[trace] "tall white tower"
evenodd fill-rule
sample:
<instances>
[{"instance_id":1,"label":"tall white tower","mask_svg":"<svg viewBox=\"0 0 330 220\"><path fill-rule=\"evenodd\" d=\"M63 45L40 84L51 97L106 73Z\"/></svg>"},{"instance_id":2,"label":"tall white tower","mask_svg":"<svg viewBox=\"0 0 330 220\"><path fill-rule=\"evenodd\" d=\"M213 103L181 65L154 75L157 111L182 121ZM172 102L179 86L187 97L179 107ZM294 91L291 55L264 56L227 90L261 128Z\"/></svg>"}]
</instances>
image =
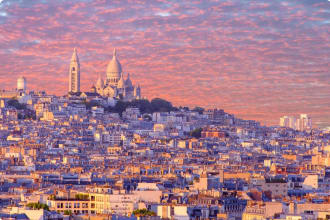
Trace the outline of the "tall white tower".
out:
<instances>
[{"instance_id":1,"label":"tall white tower","mask_svg":"<svg viewBox=\"0 0 330 220\"><path fill-rule=\"evenodd\" d=\"M19 77L17 80L17 90L20 90L25 91L26 89L26 81L25 77L21 76L23 77Z\"/></svg>"},{"instance_id":2,"label":"tall white tower","mask_svg":"<svg viewBox=\"0 0 330 220\"><path fill-rule=\"evenodd\" d=\"M69 92L74 92L72 93L80 92L80 65L78 57L76 48L74 48L74 51L71 60L70 64L69 77Z\"/></svg>"},{"instance_id":3,"label":"tall white tower","mask_svg":"<svg viewBox=\"0 0 330 220\"><path fill-rule=\"evenodd\" d=\"M302 131L310 129L312 129L312 121L310 117L309 118L307 114L300 114L300 118L297 121L297 122L299 125L298 129Z\"/></svg>"}]
</instances>

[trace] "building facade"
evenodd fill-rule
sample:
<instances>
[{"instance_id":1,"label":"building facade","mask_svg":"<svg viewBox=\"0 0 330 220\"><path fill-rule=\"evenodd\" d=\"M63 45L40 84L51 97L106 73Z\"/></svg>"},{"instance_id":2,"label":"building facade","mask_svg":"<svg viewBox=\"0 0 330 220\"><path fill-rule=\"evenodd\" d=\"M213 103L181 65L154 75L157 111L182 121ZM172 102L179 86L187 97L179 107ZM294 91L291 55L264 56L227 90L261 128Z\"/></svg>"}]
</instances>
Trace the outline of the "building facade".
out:
<instances>
[{"instance_id":1,"label":"building facade","mask_svg":"<svg viewBox=\"0 0 330 220\"><path fill-rule=\"evenodd\" d=\"M95 85L92 86L92 92L98 93L100 95L104 97L113 97L128 101L141 98L141 89L139 85L137 86L133 85L128 73L126 79L124 78L124 74L122 70L122 67L117 57L116 49L114 49L112 59L109 63L107 67L106 74L106 80L103 80L101 76L98 79Z\"/></svg>"},{"instance_id":2,"label":"building facade","mask_svg":"<svg viewBox=\"0 0 330 220\"><path fill-rule=\"evenodd\" d=\"M296 118L292 116L284 116L280 118L280 123L278 124L282 127L286 127L301 131L308 130L312 129L312 121L310 117L306 114L300 114L300 118Z\"/></svg>"}]
</instances>

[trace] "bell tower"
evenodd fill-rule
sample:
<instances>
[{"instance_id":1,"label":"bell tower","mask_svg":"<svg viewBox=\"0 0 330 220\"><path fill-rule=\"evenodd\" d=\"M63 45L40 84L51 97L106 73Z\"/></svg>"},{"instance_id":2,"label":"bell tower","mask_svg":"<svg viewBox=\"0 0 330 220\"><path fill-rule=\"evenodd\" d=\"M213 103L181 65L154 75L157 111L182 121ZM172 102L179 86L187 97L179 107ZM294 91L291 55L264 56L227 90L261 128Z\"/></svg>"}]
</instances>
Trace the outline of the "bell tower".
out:
<instances>
[{"instance_id":1,"label":"bell tower","mask_svg":"<svg viewBox=\"0 0 330 220\"><path fill-rule=\"evenodd\" d=\"M80 92L80 65L78 57L76 48L74 48L74 51L71 59L69 73L69 92L76 93L76 92Z\"/></svg>"}]
</instances>

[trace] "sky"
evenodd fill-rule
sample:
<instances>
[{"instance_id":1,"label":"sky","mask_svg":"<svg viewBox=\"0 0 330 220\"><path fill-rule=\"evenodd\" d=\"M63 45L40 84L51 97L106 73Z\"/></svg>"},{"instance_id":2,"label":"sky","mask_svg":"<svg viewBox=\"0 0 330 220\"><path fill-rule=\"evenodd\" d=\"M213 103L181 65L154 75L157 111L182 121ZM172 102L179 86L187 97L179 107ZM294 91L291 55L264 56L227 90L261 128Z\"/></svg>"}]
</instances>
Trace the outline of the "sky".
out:
<instances>
[{"instance_id":1,"label":"sky","mask_svg":"<svg viewBox=\"0 0 330 220\"><path fill-rule=\"evenodd\" d=\"M117 56L121 63L125 74L130 73L132 81L142 87L142 95L150 99L157 97L167 99L177 106L201 106L207 108L220 108L241 118L257 120L266 125L276 125L282 115L297 115L304 112L310 115L315 126L321 127L330 126L330 2L326 0L147 0L79 0L0 0L0 89L15 88L18 76L26 76L29 90L45 90L50 94L64 95L68 90L68 76L70 59L73 52L73 47L77 47L81 68L81 86L83 91L89 91L100 75L105 77L106 66L111 59L113 48L117 48Z\"/></svg>"}]
</instances>

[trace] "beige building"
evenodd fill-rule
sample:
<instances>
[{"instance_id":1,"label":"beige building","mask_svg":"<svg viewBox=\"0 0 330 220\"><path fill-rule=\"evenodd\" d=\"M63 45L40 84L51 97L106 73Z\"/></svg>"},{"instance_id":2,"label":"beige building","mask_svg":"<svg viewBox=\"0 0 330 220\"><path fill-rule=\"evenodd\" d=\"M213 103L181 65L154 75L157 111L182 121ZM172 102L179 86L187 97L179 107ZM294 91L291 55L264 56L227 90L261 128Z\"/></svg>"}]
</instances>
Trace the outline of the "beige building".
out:
<instances>
[{"instance_id":1,"label":"beige building","mask_svg":"<svg viewBox=\"0 0 330 220\"><path fill-rule=\"evenodd\" d=\"M162 195L162 191L157 188L143 188L141 187L131 193L126 193L125 190L114 190L110 188L105 187L93 188L88 192L77 192L69 193L65 196L47 199L47 203L51 209L59 212L63 214L66 210L76 214L115 214L125 216L130 216L133 212L140 205L145 202L150 203L160 203L160 199Z\"/></svg>"},{"instance_id":2,"label":"beige building","mask_svg":"<svg viewBox=\"0 0 330 220\"><path fill-rule=\"evenodd\" d=\"M288 192L288 185L287 181L280 179L264 179L266 180L262 183L262 187L261 185L263 191L270 191L273 198L284 197L286 197Z\"/></svg>"},{"instance_id":3,"label":"beige building","mask_svg":"<svg viewBox=\"0 0 330 220\"><path fill-rule=\"evenodd\" d=\"M282 203L278 202L261 202L249 201L242 216L242 220L261 220L274 217L275 214L279 214L282 213L283 209L282 208Z\"/></svg>"},{"instance_id":4,"label":"beige building","mask_svg":"<svg viewBox=\"0 0 330 220\"><path fill-rule=\"evenodd\" d=\"M63 214L67 211L76 214L109 214L130 215L136 207L137 201L137 196L133 194L126 194L124 190L112 190L108 188L95 188L94 192L82 193L75 193L71 195L66 198L50 198L47 202L51 210L54 210Z\"/></svg>"}]
</instances>

